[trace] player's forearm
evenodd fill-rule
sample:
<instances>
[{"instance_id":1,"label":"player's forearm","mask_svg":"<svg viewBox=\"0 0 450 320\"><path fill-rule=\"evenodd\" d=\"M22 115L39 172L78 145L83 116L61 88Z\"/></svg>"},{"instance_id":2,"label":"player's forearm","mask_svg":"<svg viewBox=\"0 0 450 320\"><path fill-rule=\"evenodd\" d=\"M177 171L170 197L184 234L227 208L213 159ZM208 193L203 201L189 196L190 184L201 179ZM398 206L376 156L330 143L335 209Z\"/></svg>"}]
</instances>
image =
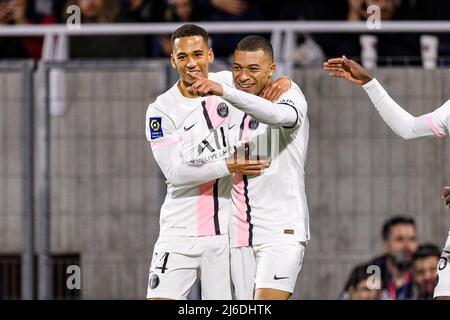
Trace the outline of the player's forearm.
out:
<instances>
[{"instance_id":1,"label":"player's forearm","mask_svg":"<svg viewBox=\"0 0 450 320\"><path fill-rule=\"evenodd\" d=\"M230 174L227 167L225 160L221 160L196 166L184 163L181 157L176 156L177 151L170 147L166 147L166 150L162 149L154 152L154 157L164 174L170 184L176 187L196 185L224 177ZM175 155L173 159L171 155Z\"/></svg>"},{"instance_id":2,"label":"player's forearm","mask_svg":"<svg viewBox=\"0 0 450 320\"><path fill-rule=\"evenodd\" d=\"M228 86L223 86L223 93L222 98L227 101L240 110L250 115L258 121L265 124L270 125L289 126L297 122L297 113L293 107L286 105L273 103L256 95L250 94Z\"/></svg>"},{"instance_id":3,"label":"player's forearm","mask_svg":"<svg viewBox=\"0 0 450 320\"><path fill-rule=\"evenodd\" d=\"M399 136L406 140L433 135L433 131L431 130L426 116L414 117L393 100L377 80L374 78L366 84L363 87L369 96L376 109L382 118L391 129Z\"/></svg>"},{"instance_id":4,"label":"player's forearm","mask_svg":"<svg viewBox=\"0 0 450 320\"><path fill-rule=\"evenodd\" d=\"M230 174L226 165L225 160L220 160L212 163L208 163L201 166L195 166L182 163L175 165L170 169L168 170L168 174L166 177L171 184L176 187L186 186L191 185L196 185L204 183L224 177Z\"/></svg>"}]
</instances>

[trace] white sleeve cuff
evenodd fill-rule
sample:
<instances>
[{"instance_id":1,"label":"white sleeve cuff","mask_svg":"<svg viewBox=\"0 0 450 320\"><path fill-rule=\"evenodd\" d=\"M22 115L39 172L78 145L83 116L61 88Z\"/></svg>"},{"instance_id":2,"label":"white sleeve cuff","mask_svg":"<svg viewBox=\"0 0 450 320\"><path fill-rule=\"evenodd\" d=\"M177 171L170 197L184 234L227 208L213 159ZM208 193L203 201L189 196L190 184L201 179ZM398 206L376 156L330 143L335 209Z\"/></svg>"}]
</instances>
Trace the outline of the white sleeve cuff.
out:
<instances>
[{"instance_id":1,"label":"white sleeve cuff","mask_svg":"<svg viewBox=\"0 0 450 320\"><path fill-rule=\"evenodd\" d=\"M375 104L385 96L388 94L385 90L377 80L377 79L373 78L372 80L362 86L366 92L373 103L374 104Z\"/></svg>"}]
</instances>

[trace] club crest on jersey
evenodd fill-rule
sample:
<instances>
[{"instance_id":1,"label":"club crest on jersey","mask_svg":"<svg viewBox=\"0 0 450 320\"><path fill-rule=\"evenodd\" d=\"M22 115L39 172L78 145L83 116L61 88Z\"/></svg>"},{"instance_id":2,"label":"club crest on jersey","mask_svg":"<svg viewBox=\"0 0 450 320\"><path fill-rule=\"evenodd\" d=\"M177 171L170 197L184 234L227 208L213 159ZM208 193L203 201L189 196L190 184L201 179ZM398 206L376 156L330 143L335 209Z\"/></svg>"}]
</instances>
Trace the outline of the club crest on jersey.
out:
<instances>
[{"instance_id":1,"label":"club crest on jersey","mask_svg":"<svg viewBox=\"0 0 450 320\"><path fill-rule=\"evenodd\" d=\"M150 138L152 139L156 139L162 137L163 137L163 133L161 124L162 122L161 117L155 117L149 119L150 134Z\"/></svg>"},{"instance_id":2,"label":"club crest on jersey","mask_svg":"<svg viewBox=\"0 0 450 320\"><path fill-rule=\"evenodd\" d=\"M249 126L248 124L250 130L256 130L258 128L259 124L259 122L257 120L253 119L252 118L249 122Z\"/></svg>"},{"instance_id":3,"label":"club crest on jersey","mask_svg":"<svg viewBox=\"0 0 450 320\"><path fill-rule=\"evenodd\" d=\"M158 275L154 274L153 273L150 277L150 288L153 289L157 288L160 282Z\"/></svg>"},{"instance_id":4,"label":"club crest on jersey","mask_svg":"<svg viewBox=\"0 0 450 320\"><path fill-rule=\"evenodd\" d=\"M446 257L440 257L440 259L438 265L438 270L441 271L447 267L447 265L448 261Z\"/></svg>"},{"instance_id":5,"label":"club crest on jersey","mask_svg":"<svg viewBox=\"0 0 450 320\"><path fill-rule=\"evenodd\" d=\"M228 116L229 110L227 104L223 102L222 102L218 104L217 109L217 113L220 117L225 118Z\"/></svg>"}]
</instances>

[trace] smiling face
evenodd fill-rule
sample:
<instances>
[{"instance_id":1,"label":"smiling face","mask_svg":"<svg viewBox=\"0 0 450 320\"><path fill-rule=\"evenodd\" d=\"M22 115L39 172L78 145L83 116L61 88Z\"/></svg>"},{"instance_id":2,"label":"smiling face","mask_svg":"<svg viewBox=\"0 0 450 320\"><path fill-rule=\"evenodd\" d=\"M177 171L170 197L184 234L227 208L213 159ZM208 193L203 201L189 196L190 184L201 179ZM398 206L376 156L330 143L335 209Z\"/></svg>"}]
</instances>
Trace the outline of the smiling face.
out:
<instances>
[{"instance_id":1,"label":"smiling face","mask_svg":"<svg viewBox=\"0 0 450 320\"><path fill-rule=\"evenodd\" d=\"M271 78L276 70L276 67L272 60L271 56L262 50L252 51L247 51L235 50L234 55L233 70L232 70L234 82L237 89L253 94L259 95L264 88L271 82Z\"/></svg>"},{"instance_id":2,"label":"smiling face","mask_svg":"<svg viewBox=\"0 0 450 320\"><path fill-rule=\"evenodd\" d=\"M172 66L178 70L182 84L186 87L191 85L195 82L195 78L192 76L198 76L206 78L208 77L208 70L209 64L213 62L214 58L213 51L207 45L202 36L196 36L190 36L178 38L174 40L173 49L171 60Z\"/></svg>"}]
</instances>

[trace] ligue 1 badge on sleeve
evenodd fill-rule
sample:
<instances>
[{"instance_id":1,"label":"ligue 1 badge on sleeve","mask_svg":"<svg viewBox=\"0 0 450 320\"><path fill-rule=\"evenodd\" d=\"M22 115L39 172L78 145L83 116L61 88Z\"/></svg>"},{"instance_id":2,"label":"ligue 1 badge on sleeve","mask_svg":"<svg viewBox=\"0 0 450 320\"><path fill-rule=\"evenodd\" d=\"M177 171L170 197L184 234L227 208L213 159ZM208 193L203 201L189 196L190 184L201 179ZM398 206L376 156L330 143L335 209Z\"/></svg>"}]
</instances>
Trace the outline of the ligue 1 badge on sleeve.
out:
<instances>
[{"instance_id":1,"label":"ligue 1 badge on sleeve","mask_svg":"<svg viewBox=\"0 0 450 320\"><path fill-rule=\"evenodd\" d=\"M154 118L150 118L149 121L150 133L151 139L156 139L162 137L163 137L163 133L161 123L162 122L161 117L152 117Z\"/></svg>"}]
</instances>

